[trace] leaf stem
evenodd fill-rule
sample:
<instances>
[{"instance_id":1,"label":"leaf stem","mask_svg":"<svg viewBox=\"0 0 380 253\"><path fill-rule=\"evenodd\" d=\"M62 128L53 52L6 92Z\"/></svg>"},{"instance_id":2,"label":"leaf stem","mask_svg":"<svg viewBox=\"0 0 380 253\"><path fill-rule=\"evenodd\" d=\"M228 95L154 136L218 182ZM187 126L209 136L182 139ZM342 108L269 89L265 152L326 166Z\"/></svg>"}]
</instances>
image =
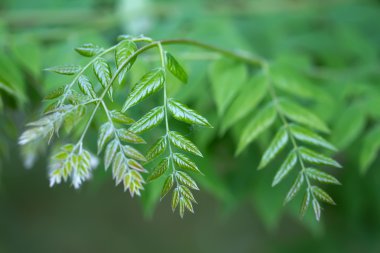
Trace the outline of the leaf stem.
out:
<instances>
[{"instance_id":1,"label":"leaf stem","mask_svg":"<svg viewBox=\"0 0 380 253\"><path fill-rule=\"evenodd\" d=\"M164 51L162 46L160 42L157 45L159 51L161 63L164 73L164 85L163 89L164 101L165 123L165 127L166 133L165 137L167 142L167 145L169 149L169 161L172 165L172 174L175 174L176 172L175 166L173 160L173 155L171 144L169 138L169 132L170 132L168 119L167 98L167 90L166 77L165 58ZM176 185L178 185L178 181L176 177L174 176L176 183Z\"/></svg>"}]
</instances>

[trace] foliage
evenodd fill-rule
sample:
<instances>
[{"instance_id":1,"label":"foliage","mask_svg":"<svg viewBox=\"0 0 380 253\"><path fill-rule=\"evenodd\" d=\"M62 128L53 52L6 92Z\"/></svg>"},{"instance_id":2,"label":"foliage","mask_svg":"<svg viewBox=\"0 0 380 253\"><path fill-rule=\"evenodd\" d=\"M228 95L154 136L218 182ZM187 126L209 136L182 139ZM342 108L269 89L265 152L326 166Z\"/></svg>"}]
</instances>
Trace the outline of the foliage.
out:
<instances>
[{"instance_id":1,"label":"foliage","mask_svg":"<svg viewBox=\"0 0 380 253\"><path fill-rule=\"evenodd\" d=\"M156 15L163 18L154 18L149 33L158 38L183 36L195 38L236 51L243 49L264 55L268 62L268 72L235 59L222 59L214 54L192 52L190 48L171 51L190 74L178 79L188 80L189 85L179 85L172 74L167 74L168 97L174 97L205 115L215 128L211 130L188 127L173 120L170 126L197 146L205 156L202 160L189 154L205 175L190 174L201 188L220 201L225 210L231 211L242 202L249 201L265 225L272 227L277 224L283 212L293 215L296 205L302 205L302 197L313 189L316 198L326 199L315 186L319 183L339 184L333 176L343 183L342 188L326 184L323 188L333 196L338 205L329 211L325 224L332 227L352 217L362 217L376 209L377 192L371 183L376 181L379 145L379 123L378 52L379 39L376 27L379 15L375 5L329 4L320 9L311 3L290 4L279 13L275 5L264 15L245 15L255 3L243 0L242 5L231 13L212 4L211 11L204 10L195 15L175 16L174 12ZM88 64L68 52L69 48L81 45L76 51L94 58L102 49L96 45L107 45L106 41L85 32L67 31L65 23L57 38L50 29L41 41L36 41L35 37L9 36L6 31L2 39L12 37L11 41L2 42L2 56L6 57L17 70L13 84L17 91L14 96L0 88L0 94L5 120L1 122L2 153L18 133L5 130L14 127L20 116L22 121L30 119L36 110L33 106L40 102L40 94L45 94L68 81L65 77L39 73L42 66L72 62L71 68ZM136 134L142 135L149 145L137 145L148 161L144 147L152 145L157 140L157 146L165 144L160 137L166 134L163 128L149 122L144 116L152 110L152 120L164 125L164 110L161 91L123 113L120 113L129 89L123 85L135 83L148 71L157 68L156 55L150 55L140 57L133 65L133 69L115 80L112 95L113 103L105 97L105 102L114 116L115 129L127 128ZM63 123L64 132L59 133L62 138L51 145L54 154L61 151L62 143L71 143L78 139L95 104L89 101L81 121L76 120L82 109L74 109L71 119L76 124L67 135L71 123ZM305 173L312 185L308 186L305 177L298 176L303 169L298 154L296 164L274 187L270 187L279 169L291 154L294 147L287 129L291 129L292 136L299 148L303 146L308 149L302 160L305 164ZM278 106L269 110L268 127L259 134L247 131L246 136L254 139L241 150L239 157L232 157L243 138L242 134L249 126L256 129L252 120L271 103ZM162 177L145 186L141 201L145 212L152 213L166 178ZM96 99L92 91L97 95L102 91L100 83L89 67L85 77L78 79L79 87L74 89L76 93ZM93 133L98 132L103 124L109 122L104 113L98 112L90 126L83 148L96 155L96 145ZM337 164L328 159L330 164L316 167L304 157L310 157L310 150L322 154L326 158L334 157L344 166L344 170L329 170L328 166ZM152 171L161 164L161 159L145 164L144 158L138 155L134 159L145 167L149 174L141 173L145 181L152 180ZM104 28L95 23L96 34L107 38L119 31L112 26ZM103 156L112 157L115 139L112 135L109 141L103 148ZM294 112L298 106L308 110L315 117L300 119ZM292 193L297 188L295 199L284 208L281 199L288 197L287 192ZM113 73L117 67L111 52L104 57ZM321 223L316 227L307 216L303 224L314 231L321 231ZM121 117L136 118L137 125L119 122ZM27 159L36 146L29 145L23 152ZM157 4L151 9L160 10L168 7ZM208 68L208 59L220 59ZM201 5L198 0L183 9ZM371 204L364 201L363 196L370 196ZM273 98L268 85L274 89L276 99ZM135 149L134 145L123 142L122 145ZM95 180L104 180L94 172ZM287 127L282 120L280 113L284 114ZM3 75L14 73L7 68ZM44 141L38 150L47 148ZM51 132L47 131L45 138L49 139ZM17 115L10 117L17 107ZM255 172L258 167L268 169ZM291 111L285 114L282 107ZM93 45L81 42L93 41ZM22 106L28 100L28 108ZM165 62L172 61L169 55ZM332 130L326 133L326 126ZM277 148L271 142L280 144ZM65 89L57 89L58 94ZM111 163L104 166L113 167ZM148 126L145 133L144 125Z\"/></svg>"}]
</instances>

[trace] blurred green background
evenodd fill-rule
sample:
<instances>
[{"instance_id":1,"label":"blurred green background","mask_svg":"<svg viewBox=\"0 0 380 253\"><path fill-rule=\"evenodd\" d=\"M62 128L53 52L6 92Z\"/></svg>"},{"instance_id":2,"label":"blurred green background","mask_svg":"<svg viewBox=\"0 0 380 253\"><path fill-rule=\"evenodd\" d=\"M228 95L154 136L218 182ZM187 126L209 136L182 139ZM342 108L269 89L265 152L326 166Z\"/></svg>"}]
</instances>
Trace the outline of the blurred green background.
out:
<instances>
[{"instance_id":1,"label":"blurred green background","mask_svg":"<svg viewBox=\"0 0 380 253\"><path fill-rule=\"evenodd\" d=\"M327 1L289 0L285 1L215 0L80 0L0 0L0 253L32 252L226 252L380 252L380 159L376 158L366 173L360 172L359 159L364 139L372 138L371 131L380 123L380 1ZM141 199L133 198L114 186L110 177L100 167L96 172L94 178L77 191L65 184L49 189L45 156L38 159L32 169L25 169L16 141L26 122L36 119L45 93L62 84L57 82L57 78L41 70L49 66L76 63L79 58L72 49L86 41L106 46L113 44L117 35L142 33L155 39L183 37L196 39L232 50L245 50L266 58L273 62L290 66L292 73L302 73L301 79L316 86L318 91L324 94L323 99L312 109L328 122L332 129L330 140L341 149L336 157L345 167L335 174L342 183L341 187L332 186L328 189L338 206L325 207L320 224L315 222L311 214L301 221L297 215L299 201L283 208L282 201L290 184L276 188L270 186L275 169L257 172L256 168L266 144L274 132L250 147L249 151L235 159L236 135L233 130L222 136L211 130L202 131L194 130L194 139L206 156L198 161L206 177L199 178L202 190L197 194L198 204L193 215L186 215L183 220L172 214L168 201L158 204L154 185L148 187ZM193 103L216 125L218 121L210 96L206 69L217 56L204 54L194 48L177 47L172 48L189 71L191 84L175 95ZM380 146L379 142L371 151L376 152Z\"/></svg>"}]
</instances>

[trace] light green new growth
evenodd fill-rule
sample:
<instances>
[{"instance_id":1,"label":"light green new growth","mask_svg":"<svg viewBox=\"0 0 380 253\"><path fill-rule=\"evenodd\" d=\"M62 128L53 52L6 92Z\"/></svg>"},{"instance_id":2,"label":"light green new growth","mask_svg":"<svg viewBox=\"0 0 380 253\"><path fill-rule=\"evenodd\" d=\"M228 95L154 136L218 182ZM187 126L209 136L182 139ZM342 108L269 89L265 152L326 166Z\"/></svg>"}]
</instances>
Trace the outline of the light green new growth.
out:
<instances>
[{"instance_id":1,"label":"light green new growth","mask_svg":"<svg viewBox=\"0 0 380 253\"><path fill-rule=\"evenodd\" d=\"M276 174L272 184L277 186L298 164L300 169L293 185L285 198L285 202L291 201L305 184L306 194L300 211L304 214L311 202L318 220L321 212L319 201L335 204L330 196L312 182L339 184L338 180L324 171L306 165L316 164L341 167L332 159L302 146L302 143L335 151L334 147L314 131L328 132L327 126L315 115L291 100L276 95L276 83L272 84L269 64L265 61L246 54L240 54L188 39L181 39L154 41L146 37L120 36L117 44L107 49L91 44L86 44L75 49L82 56L92 58L84 67L70 65L48 68L49 71L64 75L70 75L74 77L69 84L54 91L46 96L46 100L53 100L40 119L27 125L28 129L20 136L19 144L28 146L51 140L54 134L59 135L62 125L68 133L86 117L87 121L74 144L64 144L52 155L49 167L50 186L68 181L76 188L91 177L92 171L98 164L98 157L83 148L86 135L99 113L98 108L102 109L107 119L98 128L97 155L104 154L104 169L112 168L112 176L117 186L122 182L125 190L130 192L131 196L140 195L145 183L161 177L165 178L161 192L162 199L172 190L171 205L174 212L178 206L181 218L187 210L193 213L193 205L196 201L191 190L200 190L191 173L202 174L199 168L185 152L202 158L202 153L194 143L170 126L171 119L202 127L212 127L206 118L184 104L168 96L167 76L169 73L183 83L188 83L188 74L174 56L165 50L164 46L175 44L185 44L198 47L215 52L242 63L235 70L241 74L240 82L247 82L246 87L241 89L236 88L233 93L215 92L215 99L222 122L221 131L225 132L262 102L266 96L270 97L270 102L260 108L243 130L237 150L239 154L264 131L274 124L277 118L283 124L262 157L259 169L266 167L286 147L290 139L291 151ZM123 106L118 110L109 110L109 103L114 107L113 97L119 87L115 83L121 84L140 55L153 47L158 49L160 63L153 69L144 75L130 90L125 99ZM163 103L146 112L136 121L125 114L152 95L160 96ZM133 146L147 143L139 135L157 127L164 124L164 134L157 139L145 156ZM245 66L262 68L262 72L254 76L250 81L246 81ZM145 180L142 174L148 172L142 165L157 159L157 164ZM107 60L111 54L115 54L112 61ZM214 84L214 91L218 91L218 84ZM247 96L251 90L255 96Z\"/></svg>"}]
</instances>

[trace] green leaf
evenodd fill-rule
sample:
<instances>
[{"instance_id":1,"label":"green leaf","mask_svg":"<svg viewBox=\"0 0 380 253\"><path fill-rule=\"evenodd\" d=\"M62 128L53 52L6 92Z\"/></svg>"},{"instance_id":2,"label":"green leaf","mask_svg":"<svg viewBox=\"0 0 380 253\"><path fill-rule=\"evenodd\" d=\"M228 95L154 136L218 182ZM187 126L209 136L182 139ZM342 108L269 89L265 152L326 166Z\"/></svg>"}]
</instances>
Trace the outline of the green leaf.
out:
<instances>
[{"instance_id":1,"label":"green leaf","mask_svg":"<svg viewBox=\"0 0 380 253\"><path fill-rule=\"evenodd\" d=\"M312 186L311 191L312 189L313 194L320 200L327 203L334 205L336 204L332 198L323 190L320 188L316 186Z\"/></svg>"},{"instance_id":2,"label":"green leaf","mask_svg":"<svg viewBox=\"0 0 380 253\"><path fill-rule=\"evenodd\" d=\"M331 136L332 142L338 146L341 149L347 148L353 141L359 137L365 128L366 118L366 114L363 109L361 104L355 104L350 106L340 114L336 120Z\"/></svg>"},{"instance_id":3,"label":"green leaf","mask_svg":"<svg viewBox=\"0 0 380 253\"><path fill-rule=\"evenodd\" d=\"M178 188L180 195L189 200L192 202L197 203L191 191L190 190L190 189L183 185L179 185L181 186L178 186Z\"/></svg>"},{"instance_id":4,"label":"green leaf","mask_svg":"<svg viewBox=\"0 0 380 253\"><path fill-rule=\"evenodd\" d=\"M189 124L194 124L207 127L212 127L208 121L207 120L207 119L200 115L195 111L189 108L185 105L173 99L169 99L168 102L168 108L173 117L178 120Z\"/></svg>"},{"instance_id":5,"label":"green leaf","mask_svg":"<svg viewBox=\"0 0 380 253\"><path fill-rule=\"evenodd\" d=\"M133 124L134 122L134 120L128 117L122 113L118 111L114 110L113 110L109 112L112 119L115 123L119 123L127 125Z\"/></svg>"},{"instance_id":6,"label":"green leaf","mask_svg":"<svg viewBox=\"0 0 380 253\"><path fill-rule=\"evenodd\" d=\"M181 81L184 83L187 83L188 79L187 73L186 72L183 68L178 62L170 53L166 52L166 66L169 71L176 77Z\"/></svg>"},{"instance_id":7,"label":"green leaf","mask_svg":"<svg viewBox=\"0 0 380 253\"><path fill-rule=\"evenodd\" d=\"M97 78L104 89L109 85L112 77L111 74L111 70L109 65L104 58L99 58L94 62L93 66L94 72ZM108 91L108 94L111 100L112 100L112 86L111 86Z\"/></svg>"},{"instance_id":8,"label":"green leaf","mask_svg":"<svg viewBox=\"0 0 380 253\"><path fill-rule=\"evenodd\" d=\"M182 171L176 171L175 176L178 180L180 182L186 186L190 187L190 188L195 190L199 190L199 189L195 181L186 173Z\"/></svg>"},{"instance_id":9,"label":"green leaf","mask_svg":"<svg viewBox=\"0 0 380 253\"><path fill-rule=\"evenodd\" d=\"M141 164L136 161L132 159L128 159L127 163L129 168L140 172L146 172L146 170Z\"/></svg>"},{"instance_id":10,"label":"green leaf","mask_svg":"<svg viewBox=\"0 0 380 253\"><path fill-rule=\"evenodd\" d=\"M73 75L77 73L81 70L81 67L76 65L68 65L66 66L56 66L45 69L47 71L48 71L64 75Z\"/></svg>"},{"instance_id":11,"label":"green leaf","mask_svg":"<svg viewBox=\"0 0 380 253\"><path fill-rule=\"evenodd\" d=\"M293 150L287 157L276 174L272 183L272 187L278 184L295 166L297 162L297 157L296 150Z\"/></svg>"},{"instance_id":12,"label":"green leaf","mask_svg":"<svg viewBox=\"0 0 380 253\"><path fill-rule=\"evenodd\" d=\"M177 188L175 189L174 189L171 203L172 211L174 212L177 206L178 206L179 200L179 189Z\"/></svg>"},{"instance_id":13,"label":"green leaf","mask_svg":"<svg viewBox=\"0 0 380 253\"><path fill-rule=\"evenodd\" d=\"M169 139L172 144L176 147L183 150L202 157L202 153L199 150L195 145L195 144L177 132L173 131L170 131L168 134Z\"/></svg>"},{"instance_id":14,"label":"green leaf","mask_svg":"<svg viewBox=\"0 0 380 253\"><path fill-rule=\"evenodd\" d=\"M98 98L94 90L92 85L87 77L83 75L81 75L78 80L78 84L79 88L83 94L89 96L94 99Z\"/></svg>"},{"instance_id":15,"label":"green leaf","mask_svg":"<svg viewBox=\"0 0 380 253\"><path fill-rule=\"evenodd\" d=\"M165 182L162 189L161 194L161 199L164 198L164 197L170 190L174 184L174 177L173 175L169 175L165 181Z\"/></svg>"},{"instance_id":16,"label":"green leaf","mask_svg":"<svg viewBox=\"0 0 380 253\"><path fill-rule=\"evenodd\" d=\"M317 146L322 147L335 151L337 150L333 145L317 134L310 130L300 126L293 124L289 126L289 129L294 137L298 140L305 143Z\"/></svg>"},{"instance_id":17,"label":"green leaf","mask_svg":"<svg viewBox=\"0 0 380 253\"><path fill-rule=\"evenodd\" d=\"M202 174L195 163L191 161L188 157L183 154L179 153L174 153L172 158L173 158L174 163L179 167L183 169L190 170L190 171Z\"/></svg>"},{"instance_id":18,"label":"green leaf","mask_svg":"<svg viewBox=\"0 0 380 253\"><path fill-rule=\"evenodd\" d=\"M319 202L316 200L318 199L313 199L312 202L313 207L316 219L318 221L320 220L321 210L321 208Z\"/></svg>"},{"instance_id":19,"label":"green leaf","mask_svg":"<svg viewBox=\"0 0 380 253\"><path fill-rule=\"evenodd\" d=\"M127 142L130 143L140 144L144 144L146 143L144 139L132 132L128 130L124 129L118 129L117 132L117 134L121 141Z\"/></svg>"},{"instance_id":20,"label":"green leaf","mask_svg":"<svg viewBox=\"0 0 380 253\"><path fill-rule=\"evenodd\" d=\"M311 150L304 147L300 147L299 150L299 152L302 158L303 159L308 162L310 163L317 164L328 165L336 167L341 168L341 166L339 163L332 159L321 154L315 152Z\"/></svg>"},{"instance_id":21,"label":"green leaf","mask_svg":"<svg viewBox=\"0 0 380 253\"><path fill-rule=\"evenodd\" d=\"M320 131L328 133L330 131L329 130L326 124L314 114L308 110L289 100L287 100L283 99L279 101L279 105L283 114L288 118L293 121L307 126Z\"/></svg>"},{"instance_id":22,"label":"green leaf","mask_svg":"<svg viewBox=\"0 0 380 253\"><path fill-rule=\"evenodd\" d=\"M288 193L285 199L284 204L288 203L289 202L294 198L301 188L303 184L304 180L304 176L302 172L299 172L297 177Z\"/></svg>"},{"instance_id":23,"label":"green leaf","mask_svg":"<svg viewBox=\"0 0 380 253\"><path fill-rule=\"evenodd\" d=\"M181 218L183 218L185 211L185 204L182 197L181 199L180 197L179 204L179 213Z\"/></svg>"},{"instance_id":24,"label":"green leaf","mask_svg":"<svg viewBox=\"0 0 380 253\"><path fill-rule=\"evenodd\" d=\"M115 180L115 184L117 185L121 183L119 182L122 182L124 178L124 176L128 168L127 165L126 160L121 150L116 155L112 166L112 171L113 177Z\"/></svg>"},{"instance_id":25,"label":"green leaf","mask_svg":"<svg viewBox=\"0 0 380 253\"><path fill-rule=\"evenodd\" d=\"M366 136L364 138L360 152L359 160L360 170L364 174L375 160L379 151L380 147L380 125L377 125L377 126L370 130Z\"/></svg>"},{"instance_id":26,"label":"green leaf","mask_svg":"<svg viewBox=\"0 0 380 253\"><path fill-rule=\"evenodd\" d=\"M211 67L209 73L214 99L216 103L218 113L219 117L223 115L233 99L247 80L247 69L245 65L241 63L224 59L215 62Z\"/></svg>"},{"instance_id":27,"label":"green leaf","mask_svg":"<svg viewBox=\"0 0 380 253\"><path fill-rule=\"evenodd\" d=\"M254 118L246 125L240 138L236 154L240 154L247 146L249 144L255 140L260 134L272 125L276 118L277 114L275 109L272 103L270 103L270 104L266 106L258 112Z\"/></svg>"},{"instance_id":28,"label":"green leaf","mask_svg":"<svg viewBox=\"0 0 380 253\"><path fill-rule=\"evenodd\" d=\"M114 159L119 146L119 144L117 140L113 140L107 145L104 158L104 162L105 170L109 169L108 168L112 163L113 159Z\"/></svg>"},{"instance_id":29,"label":"green leaf","mask_svg":"<svg viewBox=\"0 0 380 253\"><path fill-rule=\"evenodd\" d=\"M155 70L154 70L144 75L132 89L123 107L122 112L125 112L126 110L140 102L149 96L153 94L163 87L165 80L164 74L163 70L160 68Z\"/></svg>"},{"instance_id":30,"label":"green leaf","mask_svg":"<svg viewBox=\"0 0 380 253\"><path fill-rule=\"evenodd\" d=\"M55 99L59 97L64 94L65 90L65 87L63 86L60 87L54 90L49 93L43 98L46 100L50 100Z\"/></svg>"},{"instance_id":31,"label":"green leaf","mask_svg":"<svg viewBox=\"0 0 380 253\"><path fill-rule=\"evenodd\" d=\"M318 181L322 183L327 183L340 185L340 183L336 178L329 174L319 170L312 168L307 168L305 172L308 177Z\"/></svg>"},{"instance_id":32,"label":"green leaf","mask_svg":"<svg viewBox=\"0 0 380 253\"><path fill-rule=\"evenodd\" d=\"M309 190L306 190L306 192L303 199L300 210L300 215L301 219L305 215L310 203L310 198L311 198L310 194L311 195Z\"/></svg>"},{"instance_id":33,"label":"green leaf","mask_svg":"<svg viewBox=\"0 0 380 253\"><path fill-rule=\"evenodd\" d=\"M132 41L126 40L122 40L124 41L120 42L115 51L115 57L117 69L124 65L124 70L120 73L118 77L119 83L121 83L124 77L126 72L131 68L134 63L136 59L136 57L129 59L132 55L137 49L137 48L136 44ZM129 61L130 62L126 63L128 59Z\"/></svg>"},{"instance_id":34,"label":"green leaf","mask_svg":"<svg viewBox=\"0 0 380 253\"><path fill-rule=\"evenodd\" d=\"M262 157L258 169L262 169L272 160L276 157L280 151L284 148L288 141L288 135L286 127L282 127L277 133L276 135Z\"/></svg>"},{"instance_id":35,"label":"green leaf","mask_svg":"<svg viewBox=\"0 0 380 253\"><path fill-rule=\"evenodd\" d=\"M149 181L147 182L153 181L153 180L158 178L166 172L166 171L169 167L169 159L167 158L165 158L156 166L149 176L147 180Z\"/></svg>"},{"instance_id":36,"label":"green leaf","mask_svg":"<svg viewBox=\"0 0 380 253\"><path fill-rule=\"evenodd\" d=\"M147 161L150 161L154 159L160 155L165 151L166 147L166 138L164 137L159 138L156 142L150 149L147 153L146 156Z\"/></svg>"},{"instance_id":37,"label":"green leaf","mask_svg":"<svg viewBox=\"0 0 380 253\"><path fill-rule=\"evenodd\" d=\"M263 75L256 75L247 82L236 97L228 108L226 112L225 116L222 117L222 121L221 132L224 133L227 129L246 116L257 107L257 106L263 99L267 91L268 78Z\"/></svg>"},{"instance_id":38,"label":"green leaf","mask_svg":"<svg viewBox=\"0 0 380 253\"><path fill-rule=\"evenodd\" d=\"M104 146L111 138L111 137L114 133L114 129L112 125L108 122L106 123L105 123L100 127L99 134L97 142L98 154L101 153L102 150Z\"/></svg>"},{"instance_id":39,"label":"green leaf","mask_svg":"<svg viewBox=\"0 0 380 253\"><path fill-rule=\"evenodd\" d=\"M164 107L162 106L158 106L160 107L156 107L151 110L136 122L128 129L138 134L142 133L151 129L155 127L161 123L164 118Z\"/></svg>"},{"instance_id":40,"label":"green leaf","mask_svg":"<svg viewBox=\"0 0 380 253\"><path fill-rule=\"evenodd\" d=\"M91 43L86 43L79 47L75 48L75 52L76 51L81 55L86 57L90 57L94 56L103 50L103 49Z\"/></svg>"},{"instance_id":41,"label":"green leaf","mask_svg":"<svg viewBox=\"0 0 380 253\"><path fill-rule=\"evenodd\" d=\"M124 145L123 147L123 151L125 155L126 156L140 161L145 162L147 160L139 151L132 147L128 145Z\"/></svg>"},{"instance_id":42,"label":"green leaf","mask_svg":"<svg viewBox=\"0 0 380 253\"><path fill-rule=\"evenodd\" d=\"M180 202L182 202L186 208L187 209L191 212L194 213L194 212L191 200L183 196L180 197ZM181 217L183 217L183 212L182 215Z\"/></svg>"}]
</instances>

